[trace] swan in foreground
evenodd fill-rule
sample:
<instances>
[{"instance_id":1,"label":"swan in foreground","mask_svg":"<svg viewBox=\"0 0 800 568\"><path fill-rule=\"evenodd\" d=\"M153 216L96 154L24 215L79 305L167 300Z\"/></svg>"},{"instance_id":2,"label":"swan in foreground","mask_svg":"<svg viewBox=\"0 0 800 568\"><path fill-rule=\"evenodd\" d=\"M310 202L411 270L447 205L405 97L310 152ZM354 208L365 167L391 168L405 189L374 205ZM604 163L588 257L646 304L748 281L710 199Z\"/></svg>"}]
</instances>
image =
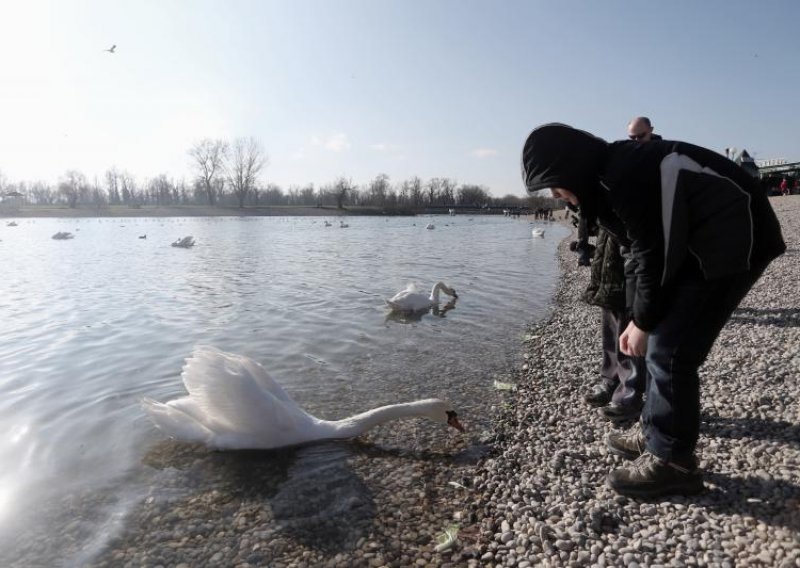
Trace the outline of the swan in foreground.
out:
<instances>
[{"instance_id":1,"label":"swan in foreground","mask_svg":"<svg viewBox=\"0 0 800 568\"><path fill-rule=\"evenodd\" d=\"M190 442L199 442L216 449L272 449L319 441L355 437L380 424L401 418L424 417L464 432L456 414L446 402L438 399L428 399L379 407L344 419L331 421L319 419L301 409L259 363L245 356L223 352L210 346L198 346L186 361L182 373L182 380L189 395L164 403L146 398L142 401L144 409L159 429L175 439Z\"/></svg>"},{"instance_id":2,"label":"swan in foreground","mask_svg":"<svg viewBox=\"0 0 800 568\"><path fill-rule=\"evenodd\" d=\"M176 241L171 244L171 246L176 247L185 248L189 248L195 245L195 242L192 236L188 236L186 237L177 239Z\"/></svg>"},{"instance_id":3,"label":"swan in foreground","mask_svg":"<svg viewBox=\"0 0 800 568\"><path fill-rule=\"evenodd\" d=\"M386 300L386 304L395 311L403 312L407 313L425 310L438 306L440 291L454 298L458 298L456 291L442 282L438 282L433 286L429 295L419 291L414 283L410 284L403 290L399 292L390 299Z\"/></svg>"},{"instance_id":4,"label":"swan in foreground","mask_svg":"<svg viewBox=\"0 0 800 568\"><path fill-rule=\"evenodd\" d=\"M532 230L532 236L535 237L544 237L545 230L542 228L535 228L533 229Z\"/></svg>"}]
</instances>

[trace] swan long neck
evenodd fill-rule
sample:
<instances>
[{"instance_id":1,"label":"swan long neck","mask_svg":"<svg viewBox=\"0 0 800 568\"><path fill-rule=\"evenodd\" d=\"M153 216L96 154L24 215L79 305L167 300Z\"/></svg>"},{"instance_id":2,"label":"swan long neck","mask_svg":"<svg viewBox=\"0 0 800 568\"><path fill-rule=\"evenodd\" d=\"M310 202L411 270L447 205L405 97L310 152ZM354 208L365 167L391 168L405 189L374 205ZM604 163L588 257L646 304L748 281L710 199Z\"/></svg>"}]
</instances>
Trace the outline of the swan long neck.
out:
<instances>
[{"instance_id":1,"label":"swan long neck","mask_svg":"<svg viewBox=\"0 0 800 568\"><path fill-rule=\"evenodd\" d=\"M427 416L429 401L419 401L415 402L395 404L380 407L343 419L329 422L335 433L335 437L347 438L357 436L381 424L397 419L413 417Z\"/></svg>"},{"instance_id":2,"label":"swan long neck","mask_svg":"<svg viewBox=\"0 0 800 568\"><path fill-rule=\"evenodd\" d=\"M439 303L440 291L447 287L441 282L437 282L432 288L430 297L430 301L434 303Z\"/></svg>"}]
</instances>

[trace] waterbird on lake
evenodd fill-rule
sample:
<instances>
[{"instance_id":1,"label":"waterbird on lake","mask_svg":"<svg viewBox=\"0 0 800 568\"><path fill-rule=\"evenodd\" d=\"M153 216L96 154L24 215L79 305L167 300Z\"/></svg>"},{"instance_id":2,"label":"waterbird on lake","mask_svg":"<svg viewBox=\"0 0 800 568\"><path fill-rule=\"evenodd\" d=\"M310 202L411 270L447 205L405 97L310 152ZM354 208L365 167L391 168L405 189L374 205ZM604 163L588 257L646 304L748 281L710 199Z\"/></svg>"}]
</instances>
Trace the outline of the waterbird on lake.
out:
<instances>
[{"instance_id":1,"label":"waterbird on lake","mask_svg":"<svg viewBox=\"0 0 800 568\"><path fill-rule=\"evenodd\" d=\"M429 295L419 291L414 283L409 284L405 289L399 292L390 299L384 301L392 310L406 313L426 310L439 305L440 291L454 298L458 298L456 291L442 282L437 282L432 288Z\"/></svg>"},{"instance_id":2,"label":"waterbird on lake","mask_svg":"<svg viewBox=\"0 0 800 568\"><path fill-rule=\"evenodd\" d=\"M178 239L170 245L174 247L187 248L195 246L195 242L192 236L188 236L186 237Z\"/></svg>"},{"instance_id":3,"label":"waterbird on lake","mask_svg":"<svg viewBox=\"0 0 800 568\"><path fill-rule=\"evenodd\" d=\"M139 239L146 239L147 237L147 235L145 234L138 236Z\"/></svg>"},{"instance_id":4,"label":"waterbird on lake","mask_svg":"<svg viewBox=\"0 0 800 568\"><path fill-rule=\"evenodd\" d=\"M105 51L113 54L114 53L117 46L115 44L110 47L110 48L103 50Z\"/></svg>"},{"instance_id":5,"label":"waterbird on lake","mask_svg":"<svg viewBox=\"0 0 800 568\"><path fill-rule=\"evenodd\" d=\"M73 236L71 232L60 231L56 233L50 238L57 240L66 240L74 238L74 234Z\"/></svg>"},{"instance_id":6,"label":"waterbird on lake","mask_svg":"<svg viewBox=\"0 0 800 568\"><path fill-rule=\"evenodd\" d=\"M435 229L435 225L432 223L428 223L425 228L429 230L431 230Z\"/></svg>"},{"instance_id":7,"label":"waterbird on lake","mask_svg":"<svg viewBox=\"0 0 800 568\"><path fill-rule=\"evenodd\" d=\"M198 346L186 361L181 376L188 395L165 403L146 398L142 402L144 409L158 428L169 436L182 441L202 443L214 449L272 449L326 440L345 439L355 437L380 424L403 418L422 417L464 431L455 411L444 400L428 399L379 407L339 420L322 420L304 411L265 370L261 364L245 356L224 352L209 346Z\"/></svg>"},{"instance_id":8,"label":"waterbird on lake","mask_svg":"<svg viewBox=\"0 0 800 568\"><path fill-rule=\"evenodd\" d=\"M545 230L542 228L538 228L538 227L532 229L532 235L533 237L537 237L539 238L544 237Z\"/></svg>"}]
</instances>

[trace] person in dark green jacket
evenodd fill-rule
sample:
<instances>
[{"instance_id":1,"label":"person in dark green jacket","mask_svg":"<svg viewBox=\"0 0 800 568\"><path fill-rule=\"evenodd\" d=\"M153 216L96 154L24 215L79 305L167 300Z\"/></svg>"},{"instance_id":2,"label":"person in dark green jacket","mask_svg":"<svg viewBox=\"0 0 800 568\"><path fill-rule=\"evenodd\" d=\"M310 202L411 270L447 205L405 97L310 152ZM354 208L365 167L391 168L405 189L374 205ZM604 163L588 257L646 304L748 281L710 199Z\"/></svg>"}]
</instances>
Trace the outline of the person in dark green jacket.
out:
<instances>
[{"instance_id":1,"label":"person in dark green jacket","mask_svg":"<svg viewBox=\"0 0 800 568\"><path fill-rule=\"evenodd\" d=\"M600 372L600 380L593 390L585 395L586 402L594 406L600 406L600 415L614 422L625 422L639 417L642 408L645 385L646 367L643 357L629 357L620 351L619 339L630 321L626 301L624 261L619 242L608 230L600 228L597 235L595 255L592 261L591 282L584 295L584 300L601 308L601 330L603 357ZM653 132L653 126L649 118L641 116L632 119L627 126L628 139L643 143L663 138Z\"/></svg>"}]
</instances>

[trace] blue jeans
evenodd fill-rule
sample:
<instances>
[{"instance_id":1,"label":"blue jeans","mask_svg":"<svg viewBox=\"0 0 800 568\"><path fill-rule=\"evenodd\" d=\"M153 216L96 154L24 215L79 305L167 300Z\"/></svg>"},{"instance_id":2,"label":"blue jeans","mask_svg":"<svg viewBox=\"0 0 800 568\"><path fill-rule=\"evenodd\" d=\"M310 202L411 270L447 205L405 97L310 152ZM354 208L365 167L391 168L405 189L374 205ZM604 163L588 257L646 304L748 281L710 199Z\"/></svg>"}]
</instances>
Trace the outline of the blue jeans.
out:
<instances>
[{"instance_id":1,"label":"blue jeans","mask_svg":"<svg viewBox=\"0 0 800 568\"><path fill-rule=\"evenodd\" d=\"M669 299L665 316L649 336L646 359L647 370L646 399L642 414L642 423L648 451L658 457L669 461L685 459L693 455L699 434L700 418L700 395L698 369L702 365L724 325L764 270L764 266L740 274L714 280L704 280L701 275L693 271L677 276L677 281L665 291Z\"/></svg>"}]
</instances>

